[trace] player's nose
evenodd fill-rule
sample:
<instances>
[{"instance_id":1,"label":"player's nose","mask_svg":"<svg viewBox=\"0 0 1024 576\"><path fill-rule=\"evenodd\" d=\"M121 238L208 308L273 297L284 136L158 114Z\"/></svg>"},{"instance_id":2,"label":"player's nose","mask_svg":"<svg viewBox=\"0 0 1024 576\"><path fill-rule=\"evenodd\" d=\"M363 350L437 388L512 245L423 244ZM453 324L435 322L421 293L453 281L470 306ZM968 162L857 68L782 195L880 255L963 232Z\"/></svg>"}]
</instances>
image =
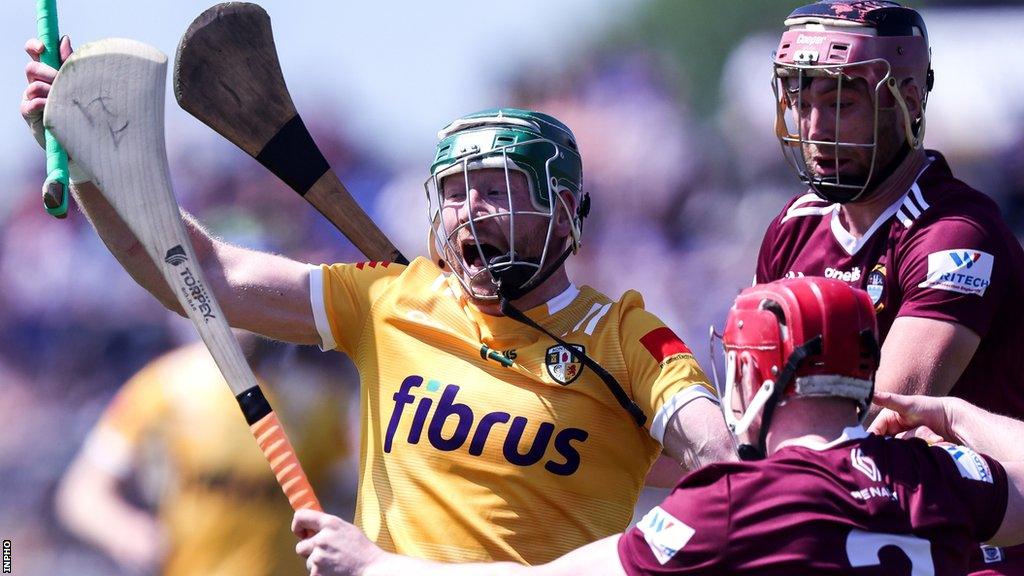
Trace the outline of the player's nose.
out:
<instances>
[{"instance_id":1,"label":"player's nose","mask_svg":"<svg viewBox=\"0 0 1024 576\"><path fill-rule=\"evenodd\" d=\"M805 115L804 121L807 139L817 141L833 141L835 134L835 129L836 119L835 114L826 107L819 104L812 104L808 109Z\"/></svg>"},{"instance_id":2,"label":"player's nose","mask_svg":"<svg viewBox=\"0 0 1024 576\"><path fill-rule=\"evenodd\" d=\"M471 187L468 194L466 202L460 207L459 212L460 222L467 222L471 218L477 218L494 213L496 207L490 200L487 195L482 193L477 187Z\"/></svg>"}]
</instances>

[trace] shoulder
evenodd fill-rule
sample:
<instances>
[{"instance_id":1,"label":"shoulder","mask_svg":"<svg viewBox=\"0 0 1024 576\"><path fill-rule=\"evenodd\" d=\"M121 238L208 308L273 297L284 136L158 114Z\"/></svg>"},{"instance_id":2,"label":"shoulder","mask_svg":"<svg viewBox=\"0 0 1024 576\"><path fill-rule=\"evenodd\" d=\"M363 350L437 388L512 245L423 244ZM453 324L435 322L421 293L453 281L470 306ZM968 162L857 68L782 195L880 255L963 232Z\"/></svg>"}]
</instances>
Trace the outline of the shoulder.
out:
<instances>
[{"instance_id":1,"label":"shoulder","mask_svg":"<svg viewBox=\"0 0 1024 576\"><path fill-rule=\"evenodd\" d=\"M681 353L690 354L690 350L682 340L656 315L645 309L642 296L634 290L629 290L611 307L619 321L621 337L627 341L637 341L653 355L659 362L670 356Z\"/></svg>"},{"instance_id":2,"label":"shoulder","mask_svg":"<svg viewBox=\"0 0 1024 576\"><path fill-rule=\"evenodd\" d=\"M398 283L404 285L417 286L428 285L434 282L443 283L444 274L436 264L425 258L419 257L407 265L378 261L367 261L352 263L338 263L311 267L311 271L313 283L322 282L329 285L342 284L375 291L383 287Z\"/></svg>"},{"instance_id":3,"label":"shoulder","mask_svg":"<svg viewBox=\"0 0 1024 576\"><path fill-rule=\"evenodd\" d=\"M811 218L819 218L825 215L831 215L835 208L835 205L821 198L815 194L809 192L802 195L796 196L785 206L776 219L779 226L790 221Z\"/></svg>"},{"instance_id":4,"label":"shoulder","mask_svg":"<svg viewBox=\"0 0 1024 576\"><path fill-rule=\"evenodd\" d=\"M761 248L761 256L778 251L780 244L811 233L825 225L829 225L832 215L836 209L836 205L824 200L812 193L807 193L795 197L787 203L775 218L768 225Z\"/></svg>"},{"instance_id":5,"label":"shoulder","mask_svg":"<svg viewBox=\"0 0 1024 576\"><path fill-rule=\"evenodd\" d=\"M955 178L949 166L939 152L927 151L930 163L912 187L897 212L896 218L906 228L934 231L959 222L973 224L990 229L1004 226L1000 209L994 200L986 194Z\"/></svg>"}]
</instances>

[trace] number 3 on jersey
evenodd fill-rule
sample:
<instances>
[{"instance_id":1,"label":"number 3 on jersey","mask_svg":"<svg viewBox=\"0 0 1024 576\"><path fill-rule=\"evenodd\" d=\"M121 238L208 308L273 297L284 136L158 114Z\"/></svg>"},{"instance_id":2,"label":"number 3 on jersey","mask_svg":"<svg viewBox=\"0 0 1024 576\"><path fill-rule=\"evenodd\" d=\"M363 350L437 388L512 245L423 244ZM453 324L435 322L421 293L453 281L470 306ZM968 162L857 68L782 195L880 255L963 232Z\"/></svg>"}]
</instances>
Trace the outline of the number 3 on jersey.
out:
<instances>
[{"instance_id":1,"label":"number 3 on jersey","mask_svg":"<svg viewBox=\"0 0 1024 576\"><path fill-rule=\"evenodd\" d=\"M847 538L846 549L851 566L855 568L861 567L881 565L880 553L882 549L888 546L893 546L901 550L911 562L911 576L934 576L935 571L931 553L931 544L928 540L910 535L902 535L882 533L874 533L853 529Z\"/></svg>"}]
</instances>

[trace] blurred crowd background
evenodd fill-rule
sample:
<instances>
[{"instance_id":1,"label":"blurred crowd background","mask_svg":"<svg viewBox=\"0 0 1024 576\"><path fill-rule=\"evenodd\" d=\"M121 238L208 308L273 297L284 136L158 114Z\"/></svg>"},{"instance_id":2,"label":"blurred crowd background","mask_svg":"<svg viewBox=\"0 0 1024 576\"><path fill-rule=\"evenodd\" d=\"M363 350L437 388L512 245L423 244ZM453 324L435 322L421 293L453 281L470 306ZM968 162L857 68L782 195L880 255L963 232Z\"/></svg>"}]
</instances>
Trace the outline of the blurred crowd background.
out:
<instances>
[{"instance_id":1,"label":"blurred crowd background","mask_svg":"<svg viewBox=\"0 0 1024 576\"><path fill-rule=\"evenodd\" d=\"M678 332L707 366L707 326L720 323L736 292L750 283L761 234L787 198L802 191L774 139L770 59L784 15L800 2L773 0L715 2L637 1L617 18L564 52L557 65L538 67L523 63L501 78L490 78L492 96L456 114L501 105L539 109L560 118L576 132L583 156L585 185L594 207L585 224L583 251L568 264L577 283L593 285L614 298L630 288L641 290L648 306ZM27 574L118 574L124 569L62 528L54 513L54 494L60 477L119 386L142 366L169 349L194 339L192 325L164 310L120 269L77 209L63 222L46 215L40 204L43 156L25 137L21 168L5 175L0 214L0 421L0 537L15 541L16 564ZM1019 238L1024 238L1024 68L1013 54L1024 53L1024 5L1016 2L934 1L919 3L930 31L936 82L928 108L927 147L943 151L958 177L996 198ZM169 153L175 188L182 206L217 234L239 244L269 250L312 263L359 260L359 254L321 216L249 158L206 130L173 140ZM314 94L319 104L300 106L315 138L348 188L406 254L425 254L426 204L422 186L432 154L428 143L415 160L397 163L344 119L353 112L335 104L334 94ZM311 361L325 376L319 379L345 394L337 410L353 437L359 428L347 413L358 383L342 355L330 354L325 361ZM330 509L351 517L351 454L339 460ZM282 355L274 378L286 395L289 381L307 372L280 368L311 355ZM5 115L12 114L24 84L3 78ZM159 497L139 490L138 505L153 506Z\"/></svg>"}]
</instances>

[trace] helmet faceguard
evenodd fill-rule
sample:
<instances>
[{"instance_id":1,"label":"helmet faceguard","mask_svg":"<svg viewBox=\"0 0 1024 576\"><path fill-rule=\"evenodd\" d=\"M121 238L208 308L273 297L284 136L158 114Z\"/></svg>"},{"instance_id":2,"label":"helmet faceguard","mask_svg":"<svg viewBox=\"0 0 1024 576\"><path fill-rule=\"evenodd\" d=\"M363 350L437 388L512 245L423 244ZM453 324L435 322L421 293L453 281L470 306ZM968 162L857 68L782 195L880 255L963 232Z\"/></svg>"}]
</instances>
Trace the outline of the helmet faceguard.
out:
<instances>
[{"instance_id":1,"label":"helmet faceguard","mask_svg":"<svg viewBox=\"0 0 1024 576\"><path fill-rule=\"evenodd\" d=\"M575 139L568 127L547 114L517 109L496 109L481 112L458 119L440 132L436 155L431 167L431 174L425 184L429 207L431 254L440 265L453 271L469 294L478 299L495 300L497 295L482 294L472 288L475 281L486 274L492 283L520 296L538 285L580 246L582 222L589 209L589 198L582 194L582 165ZM449 230L442 217L444 180L458 173L464 176L465 202L470 202L474 171L489 168L503 169L507 210L480 214L472 205L467 207L469 219ZM528 219L547 219L546 233L540 254L523 254L517 245L516 222ZM477 227L489 219L499 219L505 226L509 246L498 250L482 241ZM523 175L529 188L530 207L513 205L512 180L514 172ZM479 271L471 272L462 257L463 247L455 241L468 235L483 265ZM564 241L554 235L558 210L564 211L570 223L570 236Z\"/></svg>"},{"instance_id":2,"label":"helmet faceguard","mask_svg":"<svg viewBox=\"0 0 1024 576\"><path fill-rule=\"evenodd\" d=\"M834 202L852 202L861 198L886 176L882 171L891 166L878 166L886 160L878 157L880 120L879 111L895 109L902 120L907 149L914 150L922 147L925 128L924 109L933 81L926 28L920 14L895 2L838 0L824 0L797 9L784 21L787 28L774 55L773 87L777 106L775 129L785 156L803 182L822 198ZM836 112L834 136L833 140L812 140L806 136L799 115L802 106L803 92L816 77L836 81ZM844 141L839 105L845 85L859 79L865 81L875 107L871 142ZM851 149L871 150L869 173L855 177L840 174L840 158ZM836 162L835 174L831 176L818 175L809 163L805 154L810 146L831 150ZM917 85L921 95L920 117L911 118L901 87L908 80Z\"/></svg>"},{"instance_id":3,"label":"helmet faceguard","mask_svg":"<svg viewBox=\"0 0 1024 576\"><path fill-rule=\"evenodd\" d=\"M744 459L764 458L765 441L775 407L794 397L834 397L850 399L856 403L863 422L872 398L874 374L879 362L876 319L869 295L838 280L815 277L801 277L755 286L742 291L729 312L722 340L725 356L725 382L720 384L714 361L712 365L715 383L719 391L726 423L738 440L760 416L759 440L757 444L740 444L740 456ZM733 407L738 398L744 411L738 417ZM712 354L717 335L712 327Z\"/></svg>"}]
</instances>

